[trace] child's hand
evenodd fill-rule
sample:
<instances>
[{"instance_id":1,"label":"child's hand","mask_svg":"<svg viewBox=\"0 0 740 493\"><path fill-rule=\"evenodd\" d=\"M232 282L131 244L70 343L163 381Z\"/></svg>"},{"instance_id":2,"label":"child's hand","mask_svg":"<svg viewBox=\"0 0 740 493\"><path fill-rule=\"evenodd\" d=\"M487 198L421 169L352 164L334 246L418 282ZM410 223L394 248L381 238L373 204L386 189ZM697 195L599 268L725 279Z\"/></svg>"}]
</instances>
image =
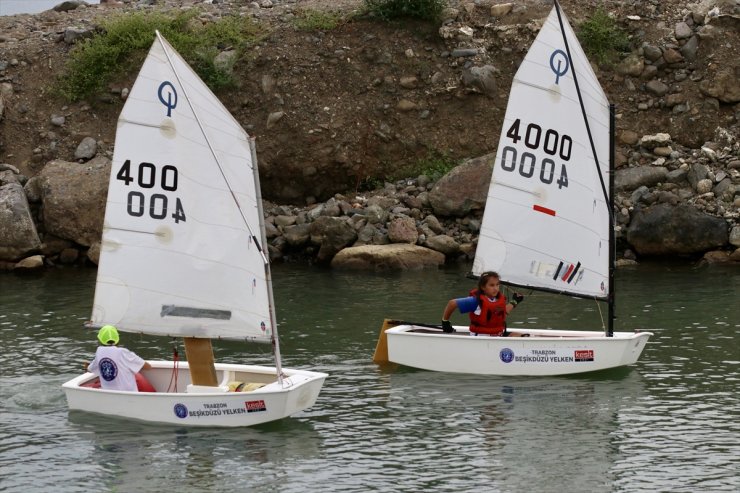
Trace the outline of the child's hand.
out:
<instances>
[{"instance_id":1,"label":"child's hand","mask_svg":"<svg viewBox=\"0 0 740 493\"><path fill-rule=\"evenodd\" d=\"M88 370L89 362L85 361L84 363L83 361L83 367L86 372Z\"/></svg>"}]
</instances>

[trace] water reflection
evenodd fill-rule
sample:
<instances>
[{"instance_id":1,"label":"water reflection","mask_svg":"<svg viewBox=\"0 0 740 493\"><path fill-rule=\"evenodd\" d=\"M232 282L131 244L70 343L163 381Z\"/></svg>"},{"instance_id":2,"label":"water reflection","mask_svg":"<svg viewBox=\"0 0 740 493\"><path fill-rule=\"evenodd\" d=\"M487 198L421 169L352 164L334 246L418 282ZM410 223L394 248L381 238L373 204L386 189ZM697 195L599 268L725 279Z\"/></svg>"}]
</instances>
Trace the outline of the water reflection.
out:
<instances>
[{"instance_id":1,"label":"water reflection","mask_svg":"<svg viewBox=\"0 0 740 493\"><path fill-rule=\"evenodd\" d=\"M310 422L294 419L281 421L258 427L243 429L188 429L131 422L80 412L69 412L70 431L79 437L86 437L82 462L86 462L105 478L106 487L131 491L149 491L153 480L158 484L176 483L182 488L203 491L221 491L225 489L270 488L275 491L294 463L314 460L320 455L321 440Z\"/></svg>"},{"instance_id":2,"label":"water reflection","mask_svg":"<svg viewBox=\"0 0 740 493\"><path fill-rule=\"evenodd\" d=\"M632 431L628 422L620 418L636 402L644 396L645 389L643 380L639 373L630 369L582 378L554 378L536 379L466 376L425 372L410 372L391 374L388 407L405 421L396 431L415 441L415 447L423 450L422 455L436 453L462 459L451 474L463 482L482 475L481 487L488 485L504 491L521 487L535 491L572 491L575 477L582 491L598 491L612 474L612 466L626 460L613 445L614 437L629 435ZM429 416L431 409L434 416L433 423L419 418Z\"/></svg>"}]
</instances>

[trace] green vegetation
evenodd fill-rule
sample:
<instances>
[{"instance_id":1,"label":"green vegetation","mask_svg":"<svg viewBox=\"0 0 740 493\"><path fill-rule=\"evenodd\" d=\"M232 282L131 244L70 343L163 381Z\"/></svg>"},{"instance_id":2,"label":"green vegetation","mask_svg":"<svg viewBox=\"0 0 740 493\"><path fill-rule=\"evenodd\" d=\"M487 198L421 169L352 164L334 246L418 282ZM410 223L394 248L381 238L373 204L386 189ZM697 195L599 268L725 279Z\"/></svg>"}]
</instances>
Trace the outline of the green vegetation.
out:
<instances>
[{"instance_id":1,"label":"green vegetation","mask_svg":"<svg viewBox=\"0 0 740 493\"><path fill-rule=\"evenodd\" d=\"M370 191L382 188L386 182L393 182L408 178L415 178L421 175L425 175L433 181L437 181L454 168L460 164L460 161L452 158L445 154L435 150L431 150L426 157L418 159L410 163L399 166L394 166L390 162L386 161L379 163L378 168L382 174L385 169L386 177L379 177L375 176L359 179L356 185L356 191Z\"/></svg>"},{"instance_id":2,"label":"green vegetation","mask_svg":"<svg viewBox=\"0 0 740 493\"><path fill-rule=\"evenodd\" d=\"M611 17L605 10L598 8L590 18L579 26L578 36L585 51L588 55L596 59L599 64L609 65L614 62L619 53L625 52L630 50L629 38L626 32L618 26L616 20Z\"/></svg>"},{"instance_id":3,"label":"green vegetation","mask_svg":"<svg viewBox=\"0 0 740 493\"><path fill-rule=\"evenodd\" d=\"M232 48L238 52L233 60L237 59L245 48L255 41L260 32L259 27L246 18L228 17L203 25L195 18L198 14L196 9L171 15L156 13L131 13L113 17L103 22L101 32L79 44L72 50L64 72L57 81L56 90L64 97L72 101L88 98L102 92L115 77L128 72L137 72L155 37L155 30L159 30L207 84L214 90L232 85L231 67L216 64L216 56L226 48Z\"/></svg>"},{"instance_id":4,"label":"green vegetation","mask_svg":"<svg viewBox=\"0 0 740 493\"><path fill-rule=\"evenodd\" d=\"M345 21L340 12L328 12L309 9L299 12L293 20L293 24L297 29L307 31L313 31L322 30L326 31L335 29Z\"/></svg>"},{"instance_id":5,"label":"green vegetation","mask_svg":"<svg viewBox=\"0 0 740 493\"><path fill-rule=\"evenodd\" d=\"M372 191L382 188L384 186L384 182L380 178L369 177L364 179L359 180L355 188L355 193L359 192Z\"/></svg>"},{"instance_id":6,"label":"green vegetation","mask_svg":"<svg viewBox=\"0 0 740 493\"><path fill-rule=\"evenodd\" d=\"M365 6L369 13L382 19L387 21L400 18L412 18L430 21L435 21L440 20L442 12L447 3L446 0L364 0Z\"/></svg>"},{"instance_id":7,"label":"green vegetation","mask_svg":"<svg viewBox=\"0 0 740 493\"><path fill-rule=\"evenodd\" d=\"M433 181L437 181L459 164L460 162L443 153L436 151L430 151L426 157L418 160L412 164L405 176L413 176L426 175Z\"/></svg>"}]
</instances>

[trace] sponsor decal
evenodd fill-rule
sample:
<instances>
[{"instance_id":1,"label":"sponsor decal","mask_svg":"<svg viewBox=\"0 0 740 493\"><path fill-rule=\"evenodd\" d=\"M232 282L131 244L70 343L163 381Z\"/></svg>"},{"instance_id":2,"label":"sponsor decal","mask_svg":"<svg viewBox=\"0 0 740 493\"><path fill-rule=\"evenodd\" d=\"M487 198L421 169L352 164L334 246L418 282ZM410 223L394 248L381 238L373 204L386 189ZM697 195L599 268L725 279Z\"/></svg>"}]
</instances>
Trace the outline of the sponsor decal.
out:
<instances>
[{"instance_id":1,"label":"sponsor decal","mask_svg":"<svg viewBox=\"0 0 740 493\"><path fill-rule=\"evenodd\" d=\"M503 348L500 352L500 357L501 361L505 363L509 363L513 361L514 359L514 353L511 349L507 348Z\"/></svg>"},{"instance_id":2,"label":"sponsor decal","mask_svg":"<svg viewBox=\"0 0 740 493\"><path fill-rule=\"evenodd\" d=\"M574 350L574 358L576 362L583 362L594 361L594 350Z\"/></svg>"},{"instance_id":3,"label":"sponsor decal","mask_svg":"<svg viewBox=\"0 0 740 493\"><path fill-rule=\"evenodd\" d=\"M245 401L245 408L247 413L266 411L266 405L264 400L258 400L254 401Z\"/></svg>"},{"instance_id":4,"label":"sponsor decal","mask_svg":"<svg viewBox=\"0 0 740 493\"><path fill-rule=\"evenodd\" d=\"M174 412L177 417L183 419L187 417L188 415L188 410L186 406L183 404L179 403L174 406Z\"/></svg>"},{"instance_id":5,"label":"sponsor decal","mask_svg":"<svg viewBox=\"0 0 740 493\"><path fill-rule=\"evenodd\" d=\"M223 402L218 402L214 403L203 403L203 409L190 411L189 416L194 417L226 416L238 414L243 414L247 411L242 408L229 408L227 403Z\"/></svg>"},{"instance_id":6,"label":"sponsor decal","mask_svg":"<svg viewBox=\"0 0 740 493\"><path fill-rule=\"evenodd\" d=\"M229 416L233 415L246 414L249 410L240 407L234 408L230 408L226 402L217 402L213 403L203 403L201 409L193 409L189 410L184 404L176 404L174 408L175 414L180 418L196 418L216 416Z\"/></svg>"},{"instance_id":7,"label":"sponsor decal","mask_svg":"<svg viewBox=\"0 0 740 493\"><path fill-rule=\"evenodd\" d=\"M518 363L535 363L540 364L563 363L574 363L580 361L593 361L593 350L552 349L531 349L528 353L515 355L512 350L506 348L501 350L500 355L501 360L507 363L511 362Z\"/></svg>"}]
</instances>

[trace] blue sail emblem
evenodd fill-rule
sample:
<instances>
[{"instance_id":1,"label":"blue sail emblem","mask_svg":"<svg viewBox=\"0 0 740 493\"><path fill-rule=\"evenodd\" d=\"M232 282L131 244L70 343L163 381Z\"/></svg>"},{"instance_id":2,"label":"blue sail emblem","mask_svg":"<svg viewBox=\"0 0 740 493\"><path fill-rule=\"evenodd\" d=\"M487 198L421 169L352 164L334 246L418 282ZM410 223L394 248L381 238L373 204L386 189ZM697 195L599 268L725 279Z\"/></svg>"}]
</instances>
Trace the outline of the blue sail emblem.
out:
<instances>
[{"instance_id":1,"label":"blue sail emblem","mask_svg":"<svg viewBox=\"0 0 740 493\"><path fill-rule=\"evenodd\" d=\"M559 78L567 73L569 68L569 61L566 53L559 49L553 52L550 58L550 67L556 76L555 83L559 85Z\"/></svg>"},{"instance_id":2,"label":"blue sail emblem","mask_svg":"<svg viewBox=\"0 0 740 493\"><path fill-rule=\"evenodd\" d=\"M171 111L176 108L178 99L178 95L174 86L170 81L166 81L161 83L158 89L158 96L159 100L167 109L167 117L171 117Z\"/></svg>"}]
</instances>

